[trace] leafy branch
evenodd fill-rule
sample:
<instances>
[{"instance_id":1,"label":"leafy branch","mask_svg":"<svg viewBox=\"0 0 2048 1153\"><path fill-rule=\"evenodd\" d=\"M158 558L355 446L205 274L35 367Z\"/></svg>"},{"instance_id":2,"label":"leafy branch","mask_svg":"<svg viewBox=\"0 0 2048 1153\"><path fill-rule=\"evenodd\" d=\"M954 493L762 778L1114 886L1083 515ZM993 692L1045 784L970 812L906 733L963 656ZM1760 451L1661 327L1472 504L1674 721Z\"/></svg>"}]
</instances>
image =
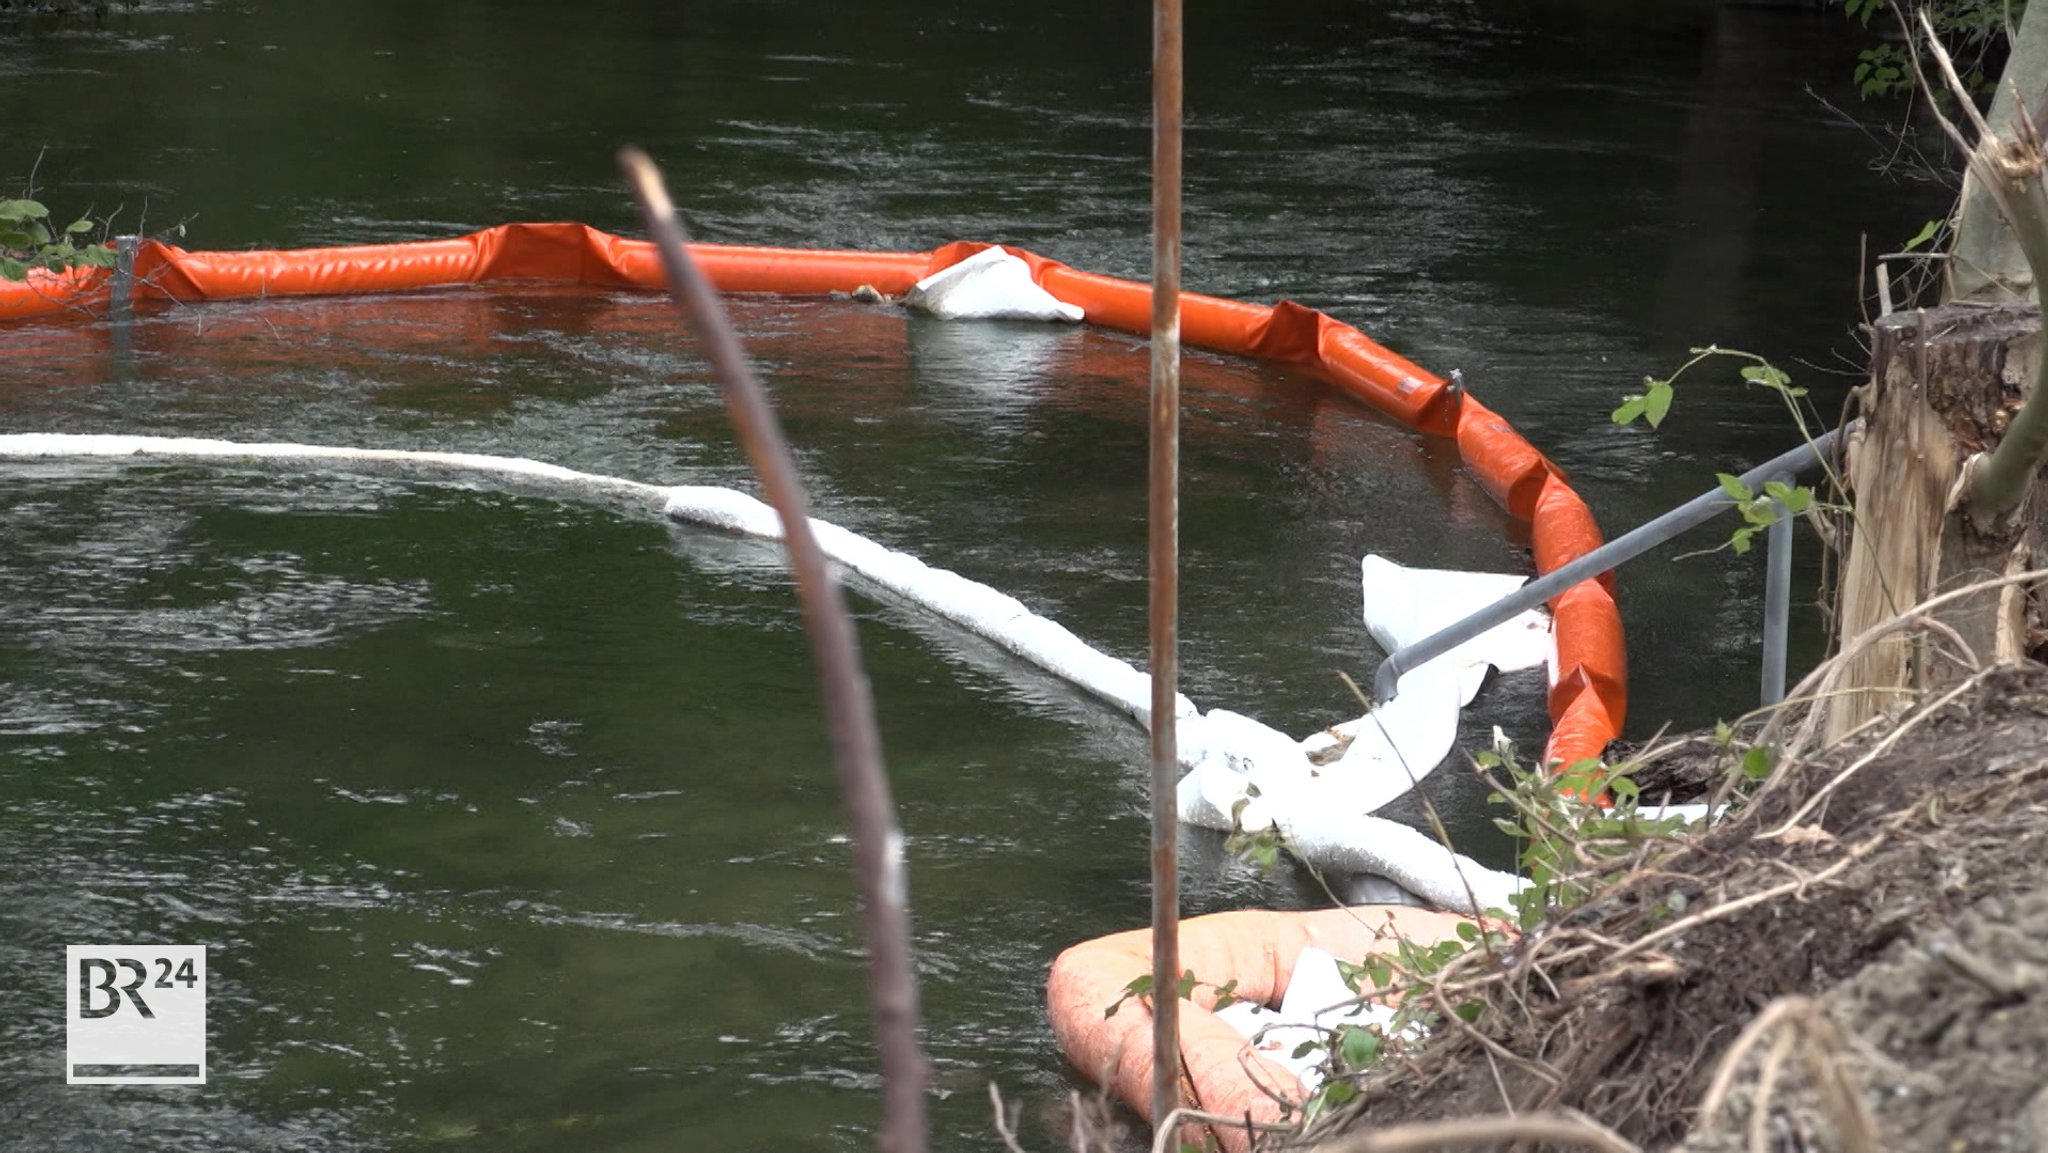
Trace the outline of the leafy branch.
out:
<instances>
[{"instance_id":1,"label":"leafy branch","mask_svg":"<svg viewBox=\"0 0 2048 1153\"><path fill-rule=\"evenodd\" d=\"M93 237L104 228L85 216L60 228L54 227L49 209L36 199L24 198L0 201L0 280L23 281L34 268L60 273L76 267L113 267L116 255L111 247Z\"/></svg>"},{"instance_id":2,"label":"leafy branch","mask_svg":"<svg viewBox=\"0 0 2048 1153\"><path fill-rule=\"evenodd\" d=\"M1803 438L1811 444L1813 437L1802 402L1809 390L1793 384L1788 373L1758 354L1710 345L1691 349L1691 357L1665 379L1645 378L1645 393L1628 395L1610 416L1614 424L1627 425L1640 419L1656 429L1670 411L1675 395L1675 383L1682 375L1709 359L1732 358L1744 362L1737 373L1744 382L1776 392L1786 406ZM1749 552L1754 535L1771 527L1783 515L1797 516L1815 509L1838 507L1818 502L1813 487L1768 480L1759 493L1732 474L1719 473L1716 480L1734 503L1744 521L1723 545L1739 555ZM1938 222L1932 222L1913 243L1923 242L1932 235Z\"/></svg>"}]
</instances>

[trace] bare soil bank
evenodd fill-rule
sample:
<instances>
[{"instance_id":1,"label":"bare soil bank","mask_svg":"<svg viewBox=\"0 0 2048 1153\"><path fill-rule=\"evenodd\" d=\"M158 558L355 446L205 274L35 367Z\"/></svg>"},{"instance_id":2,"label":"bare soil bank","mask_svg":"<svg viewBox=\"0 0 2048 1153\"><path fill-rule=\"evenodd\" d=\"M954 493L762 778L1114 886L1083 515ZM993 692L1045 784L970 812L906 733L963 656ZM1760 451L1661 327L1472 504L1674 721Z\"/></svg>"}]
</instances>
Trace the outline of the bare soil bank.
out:
<instances>
[{"instance_id":1,"label":"bare soil bank","mask_svg":"<svg viewBox=\"0 0 2048 1153\"><path fill-rule=\"evenodd\" d=\"M2001 670L1921 722L1870 733L1806 762L1783 766L1746 811L1640 869L1518 948L1508 968L1446 992L1487 1006L1470 1029L1444 1029L1423 1052L1373 1074L1359 1099L1318 1128L1317 1138L1421 1119L1576 1109L1644 1148L1690 1151L2048 1150L2048 668ZM1826 798L1787 832L1787 820L1823 792Z\"/></svg>"}]
</instances>

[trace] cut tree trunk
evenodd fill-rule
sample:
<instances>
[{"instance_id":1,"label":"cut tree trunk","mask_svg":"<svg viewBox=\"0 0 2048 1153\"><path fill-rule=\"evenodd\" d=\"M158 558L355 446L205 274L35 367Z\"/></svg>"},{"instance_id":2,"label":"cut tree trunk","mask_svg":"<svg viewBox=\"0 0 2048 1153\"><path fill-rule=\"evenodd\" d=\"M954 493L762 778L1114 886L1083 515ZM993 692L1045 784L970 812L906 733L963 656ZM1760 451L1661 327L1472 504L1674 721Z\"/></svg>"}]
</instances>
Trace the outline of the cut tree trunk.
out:
<instances>
[{"instance_id":1,"label":"cut tree trunk","mask_svg":"<svg viewBox=\"0 0 2048 1153\"><path fill-rule=\"evenodd\" d=\"M2048 505L2038 480L2011 532L1989 537L1970 526L1959 483L1969 455L1995 445L2026 397L2040 357L2040 315L2031 307L1951 306L1890 314L1875 326L1871 395L1865 399L1865 427L1850 443L1846 476L1856 512L1845 549L1837 609L1840 637L1850 639L1937 594L2034 567L2048 555ZM1855 658L1838 686L1849 691L1829 704L1828 739L1835 739L1903 698L1901 691L1937 687L1964 674L1953 640L1936 632L1913 630L1896 634ZM1933 615L1960 635L1974 663L1991 663L2040 651L2041 609L2023 586L2008 586L1956 601Z\"/></svg>"}]
</instances>

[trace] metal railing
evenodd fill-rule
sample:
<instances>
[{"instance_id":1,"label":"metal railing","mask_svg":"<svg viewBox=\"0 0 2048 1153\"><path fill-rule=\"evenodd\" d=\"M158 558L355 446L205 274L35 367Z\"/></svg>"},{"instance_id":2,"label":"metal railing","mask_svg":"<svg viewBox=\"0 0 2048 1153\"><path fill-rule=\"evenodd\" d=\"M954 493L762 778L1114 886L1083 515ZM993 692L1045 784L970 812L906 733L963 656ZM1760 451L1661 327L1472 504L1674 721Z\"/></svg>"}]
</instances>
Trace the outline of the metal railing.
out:
<instances>
[{"instance_id":1,"label":"metal railing","mask_svg":"<svg viewBox=\"0 0 2048 1153\"><path fill-rule=\"evenodd\" d=\"M1376 669L1373 684L1374 704L1383 704L1397 696L1399 677L1589 578L1594 578L1665 543L1684 532L1736 506L1736 501L1718 486L1544 576L1458 622L1388 656ZM1767 533L1762 703L1775 704L1784 697L1792 544L1792 520L1782 505L1776 505L1777 516ZM1832 450L1842 435L1861 422L1852 422L1742 474L1741 481L1752 491L1761 491L1766 482L1790 479L1820 463Z\"/></svg>"}]
</instances>

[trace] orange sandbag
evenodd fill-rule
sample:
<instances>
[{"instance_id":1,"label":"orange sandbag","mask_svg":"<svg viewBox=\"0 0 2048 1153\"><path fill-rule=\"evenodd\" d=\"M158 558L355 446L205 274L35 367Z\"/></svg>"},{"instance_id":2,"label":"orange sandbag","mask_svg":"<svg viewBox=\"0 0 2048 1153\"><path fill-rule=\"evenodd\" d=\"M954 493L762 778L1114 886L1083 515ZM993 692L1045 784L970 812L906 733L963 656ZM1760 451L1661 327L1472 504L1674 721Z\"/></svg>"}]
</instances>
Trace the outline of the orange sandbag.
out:
<instances>
[{"instance_id":1,"label":"orange sandbag","mask_svg":"<svg viewBox=\"0 0 2048 1153\"><path fill-rule=\"evenodd\" d=\"M1554 771L1561 771L1580 761L1601 758L1608 744L1618 735L1619 725L1607 712L1598 692L1593 690L1582 672L1572 678L1579 687L1562 712L1554 717L1551 734L1545 748L1544 763Z\"/></svg>"},{"instance_id":2,"label":"orange sandbag","mask_svg":"<svg viewBox=\"0 0 2048 1153\"><path fill-rule=\"evenodd\" d=\"M1341 388L1381 411L1424 433L1447 436L1458 423L1456 394L1447 391L1447 382L1385 349L1353 327L1331 320L1321 328L1318 348L1323 368Z\"/></svg>"},{"instance_id":3,"label":"orange sandbag","mask_svg":"<svg viewBox=\"0 0 2048 1153\"><path fill-rule=\"evenodd\" d=\"M1465 399L1455 433L1462 459L1477 475L1484 487L1517 519L1533 521L1537 502L1548 477L1563 473L1523 438L1506 420L1472 398Z\"/></svg>"},{"instance_id":4,"label":"orange sandbag","mask_svg":"<svg viewBox=\"0 0 2048 1153\"><path fill-rule=\"evenodd\" d=\"M1617 730L1626 718L1626 649L1618 610L1610 594L1598 582L1587 580L1573 586L1553 601L1555 661L1548 705L1554 720L1566 714L1574 697L1587 688L1599 696L1605 714Z\"/></svg>"},{"instance_id":5,"label":"orange sandbag","mask_svg":"<svg viewBox=\"0 0 2048 1153\"><path fill-rule=\"evenodd\" d=\"M106 304L106 286L111 271L103 268L75 268L64 272L51 272L45 269L31 269L23 281L0 281L0 321L52 315L76 308L101 308Z\"/></svg>"},{"instance_id":6,"label":"orange sandbag","mask_svg":"<svg viewBox=\"0 0 2048 1153\"><path fill-rule=\"evenodd\" d=\"M1149 334L1151 322L1151 290L1148 285L1077 270L1048 261L1038 273L1039 286L1059 300L1083 307L1087 323L1137 334Z\"/></svg>"},{"instance_id":7,"label":"orange sandbag","mask_svg":"<svg viewBox=\"0 0 2048 1153\"><path fill-rule=\"evenodd\" d=\"M1281 1108L1260 1086L1296 1103L1307 1096L1288 1070L1249 1051L1244 1036L1213 1015L1215 988L1234 980L1237 997L1278 1006L1302 948L1312 944L1348 961L1395 950L1402 937L1424 946L1448 939L1470 918L1407 906L1366 906L1315 912L1239 911L1193 918L1181 923L1179 942L1181 967L1202 982L1180 1007L1179 1022L1184 1072L1184 1106L1262 1121L1278 1120ZM1152 1072L1150 1008L1134 1000L1126 1001L1114 1016L1104 1016L1134 978L1151 972L1150 932L1137 929L1072 946L1055 959L1047 985L1048 1014L1059 1046L1074 1066L1142 1115L1149 1111ZM1216 1133L1228 1151L1242 1153L1251 1145L1244 1130L1226 1128ZM1181 1140L1202 1141L1198 1127L1189 1126Z\"/></svg>"},{"instance_id":8,"label":"orange sandbag","mask_svg":"<svg viewBox=\"0 0 2048 1153\"><path fill-rule=\"evenodd\" d=\"M1559 474L1551 473L1546 476L1535 503L1531 526L1532 544L1538 575L1546 575L1596 550L1605 543L1602 533L1585 503ZM1613 587L1613 573L1611 569L1594 578L1611 591Z\"/></svg>"}]
</instances>

